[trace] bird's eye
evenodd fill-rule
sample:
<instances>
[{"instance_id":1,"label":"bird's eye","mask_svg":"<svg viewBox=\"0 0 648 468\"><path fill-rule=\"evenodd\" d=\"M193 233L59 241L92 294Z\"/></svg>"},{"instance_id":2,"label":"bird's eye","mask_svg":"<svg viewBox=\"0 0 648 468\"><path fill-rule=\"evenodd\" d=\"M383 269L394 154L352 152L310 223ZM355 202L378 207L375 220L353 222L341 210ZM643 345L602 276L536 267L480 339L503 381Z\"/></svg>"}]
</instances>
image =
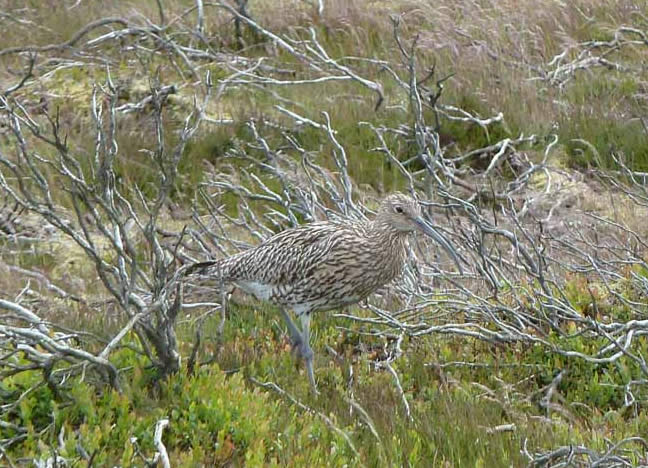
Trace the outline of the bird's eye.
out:
<instances>
[{"instance_id":1,"label":"bird's eye","mask_svg":"<svg viewBox=\"0 0 648 468\"><path fill-rule=\"evenodd\" d=\"M400 206L396 206L395 208L395 212L401 214L403 213L403 208Z\"/></svg>"}]
</instances>

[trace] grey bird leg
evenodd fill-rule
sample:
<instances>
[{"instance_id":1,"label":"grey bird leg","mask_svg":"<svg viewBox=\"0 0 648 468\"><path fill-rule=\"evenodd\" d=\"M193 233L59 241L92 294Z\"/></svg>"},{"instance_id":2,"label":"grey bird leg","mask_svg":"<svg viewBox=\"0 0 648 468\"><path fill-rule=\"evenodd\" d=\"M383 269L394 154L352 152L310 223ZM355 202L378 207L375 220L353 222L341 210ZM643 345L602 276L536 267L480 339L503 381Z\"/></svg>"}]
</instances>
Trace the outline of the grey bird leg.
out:
<instances>
[{"instance_id":1,"label":"grey bird leg","mask_svg":"<svg viewBox=\"0 0 648 468\"><path fill-rule=\"evenodd\" d=\"M310 336L310 313L304 313L299 317L302 325L302 331L300 332L287 311L282 306L280 309L281 313L287 325L293 346L304 360L305 362L307 373L312 390L316 395L319 394L316 387L313 365L313 360L314 354L309 344Z\"/></svg>"},{"instance_id":2,"label":"grey bird leg","mask_svg":"<svg viewBox=\"0 0 648 468\"><path fill-rule=\"evenodd\" d=\"M302 335L297 327L286 310L282 307L280 307L281 313L287 325L292 344L294 348L300 348L302 340Z\"/></svg>"},{"instance_id":3,"label":"grey bird leg","mask_svg":"<svg viewBox=\"0 0 648 468\"><path fill-rule=\"evenodd\" d=\"M313 363L313 358L314 354L309 344L310 336L310 319L311 321L310 313L303 313L300 317L302 328L302 344L301 342L300 352L305 361L308 376L312 390L317 395L318 393L314 374Z\"/></svg>"}]
</instances>

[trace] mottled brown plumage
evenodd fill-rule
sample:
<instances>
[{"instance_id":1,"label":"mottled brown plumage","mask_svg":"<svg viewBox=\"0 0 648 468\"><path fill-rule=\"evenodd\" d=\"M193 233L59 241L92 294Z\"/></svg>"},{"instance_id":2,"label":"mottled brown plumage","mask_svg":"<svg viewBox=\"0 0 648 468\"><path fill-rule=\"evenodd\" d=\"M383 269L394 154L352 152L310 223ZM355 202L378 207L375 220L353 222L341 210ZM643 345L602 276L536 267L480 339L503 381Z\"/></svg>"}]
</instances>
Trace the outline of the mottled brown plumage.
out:
<instances>
[{"instance_id":1,"label":"mottled brown plumage","mask_svg":"<svg viewBox=\"0 0 648 468\"><path fill-rule=\"evenodd\" d=\"M358 302L395 278L401 273L406 257L406 245L408 234L418 230L430 235L446 249L458 263L456 254L447 241L422 219L419 206L413 199L402 194L393 194L384 199L374 220L365 222L351 221L328 221L311 223L281 232L256 247L223 259L194 264L188 271L199 271L235 284L243 290L280 306L289 328L293 342L306 362L310 383L316 389L312 365L312 351L308 343L311 312L334 309ZM292 309L302 322L302 332L297 329L285 309Z\"/></svg>"}]
</instances>

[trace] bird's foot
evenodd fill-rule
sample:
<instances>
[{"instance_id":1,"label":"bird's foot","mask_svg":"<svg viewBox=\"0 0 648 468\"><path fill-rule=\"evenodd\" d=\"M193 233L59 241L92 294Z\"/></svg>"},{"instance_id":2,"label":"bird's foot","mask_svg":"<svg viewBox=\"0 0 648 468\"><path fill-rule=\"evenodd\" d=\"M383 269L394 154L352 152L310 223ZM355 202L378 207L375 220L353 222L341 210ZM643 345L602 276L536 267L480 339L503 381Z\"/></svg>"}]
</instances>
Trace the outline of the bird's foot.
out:
<instances>
[{"instance_id":1,"label":"bird's foot","mask_svg":"<svg viewBox=\"0 0 648 468\"><path fill-rule=\"evenodd\" d=\"M299 349L299 353L302 359L304 359L306 370L311 388L314 395L319 395L315 379L313 362L314 360L314 352L310 347L308 343L302 343Z\"/></svg>"},{"instance_id":2,"label":"bird's foot","mask_svg":"<svg viewBox=\"0 0 648 468\"><path fill-rule=\"evenodd\" d=\"M296 357L303 359L305 364L306 370L312 391L315 395L319 395L316 385L315 381L313 364L314 358L314 353L309 344L305 342L301 339L297 340L292 340L292 351Z\"/></svg>"},{"instance_id":3,"label":"bird's foot","mask_svg":"<svg viewBox=\"0 0 648 468\"><path fill-rule=\"evenodd\" d=\"M308 357L305 358L306 369L312 391L314 395L319 395L319 392L318 392L314 374L313 361L313 352L309 347L308 351L309 351Z\"/></svg>"}]
</instances>

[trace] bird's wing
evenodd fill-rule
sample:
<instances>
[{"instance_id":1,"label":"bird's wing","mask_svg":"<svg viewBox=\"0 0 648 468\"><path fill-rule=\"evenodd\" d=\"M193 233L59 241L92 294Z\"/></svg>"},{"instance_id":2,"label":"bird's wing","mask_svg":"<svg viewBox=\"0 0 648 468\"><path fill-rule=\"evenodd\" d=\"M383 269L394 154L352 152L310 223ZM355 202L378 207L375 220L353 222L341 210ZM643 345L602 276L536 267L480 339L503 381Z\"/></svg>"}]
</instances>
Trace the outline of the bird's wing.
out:
<instances>
[{"instance_id":1,"label":"bird's wing","mask_svg":"<svg viewBox=\"0 0 648 468\"><path fill-rule=\"evenodd\" d=\"M331 222L314 223L283 231L254 248L240 253L230 258L226 277L232 281L253 281L271 285L283 285L292 284L306 277L310 277L319 264L323 262L331 251L337 249L339 245L353 237L354 233L347 225Z\"/></svg>"}]
</instances>

